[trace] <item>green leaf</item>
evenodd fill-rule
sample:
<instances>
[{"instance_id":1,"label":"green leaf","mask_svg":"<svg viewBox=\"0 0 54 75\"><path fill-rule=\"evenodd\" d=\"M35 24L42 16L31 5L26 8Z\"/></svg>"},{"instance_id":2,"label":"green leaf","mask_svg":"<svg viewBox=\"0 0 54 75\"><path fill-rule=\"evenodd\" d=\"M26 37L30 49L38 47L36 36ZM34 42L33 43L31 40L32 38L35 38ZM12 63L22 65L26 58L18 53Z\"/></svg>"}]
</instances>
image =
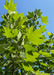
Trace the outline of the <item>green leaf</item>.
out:
<instances>
[{"instance_id":1,"label":"green leaf","mask_svg":"<svg viewBox=\"0 0 54 75\"><path fill-rule=\"evenodd\" d=\"M35 48L31 45L29 44L25 44L24 47L26 51L26 52L31 51L35 51L36 50L37 52L37 48Z\"/></svg>"},{"instance_id":2,"label":"green leaf","mask_svg":"<svg viewBox=\"0 0 54 75\"><path fill-rule=\"evenodd\" d=\"M50 36L53 34L49 32L48 33L47 31L47 35Z\"/></svg>"},{"instance_id":3,"label":"green leaf","mask_svg":"<svg viewBox=\"0 0 54 75\"><path fill-rule=\"evenodd\" d=\"M49 75L51 74L45 73L37 73L34 75Z\"/></svg>"},{"instance_id":4,"label":"green leaf","mask_svg":"<svg viewBox=\"0 0 54 75\"><path fill-rule=\"evenodd\" d=\"M12 38L17 36L18 34L18 30L16 29L11 29L8 27L4 27L3 25L4 30L4 34L3 32L4 36L6 36L6 38Z\"/></svg>"},{"instance_id":5,"label":"green leaf","mask_svg":"<svg viewBox=\"0 0 54 75\"><path fill-rule=\"evenodd\" d=\"M12 17L15 19L13 20L17 20L20 16L21 19L23 19L23 13L19 13L19 15L16 11Z\"/></svg>"},{"instance_id":6,"label":"green leaf","mask_svg":"<svg viewBox=\"0 0 54 75\"><path fill-rule=\"evenodd\" d=\"M50 56L52 55L47 52L39 51L40 54L44 56L42 57L52 57Z\"/></svg>"},{"instance_id":7,"label":"green leaf","mask_svg":"<svg viewBox=\"0 0 54 75\"><path fill-rule=\"evenodd\" d=\"M47 21L48 22L47 18L48 20L48 16L44 16L46 17L42 16L41 19L42 23L43 23L47 25L48 25Z\"/></svg>"},{"instance_id":8,"label":"green leaf","mask_svg":"<svg viewBox=\"0 0 54 75\"><path fill-rule=\"evenodd\" d=\"M33 52L33 57L38 58L40 54L37 52Z\"/></svg>"},{"instance_id":9,"label":"green leaf","mask_svg":"<svg viewBox=\"0 0 54 75\"><path fill-rule=\"evenodd\" d=\"M28 12L28 18L32 18L34 16L33 12Z\"/></svg>"},{"instance_id":10,"label":"green leaf","mask_svg":"<svg viewBox=\"0 0 54 75\"><path fill-rule=\"evenodd\" d=\"M17 56L13 54L12 55L11 53L11 57L14 58Z\"/></svg>"},{"instance_id":11,"label":"green leaf","mask_svg":"<svg viewBox=\"0 0 54 75\"><path fill-rule=\"evenodd\" d=\"M41 34L46 31L45 26L41 26L40 29L35 29L37 30L33 31L33 27L30 27L27 31L27 36L29 41L35 45L37 45L37 46L45 41L43 40L45 39L41 39L42 37L42 35Z\"/></svg>"},{"instance_id":12,"label":"green leaf","mask_svg":"<svg viewBox=\"0 0 54 75\"><path fill-rule=\"evenodd\" d=\"M23 67L25 71L33 71L33 69L30 65L28 66L27 66L23 64Z\"/></svg>"},{"instance_id":13,"label":"green leaf","mask_svg":"<svg viewBox=\"0 0 54 75\"><path fill-rule=\"evenodd\" d=\"M4 7L6 9L8 9L8 4L9 4L7 0L6 1Z\"/></svg>"},{"instance_id":14,"label":"green leaf","mask_svg":"<svg viewBox=\"0 0 54 75\"><path fill-rule=\"evenodd\" d=\"M8 10L9 12L17 10L16 9L16 4L13 4L13 0L10 0L9 2L6 0L4 7L4 8Z\"/></svg>"},{"instance_id":15,"label":"green leaf","mask_svg":"<svg viewBox=\"0 0 54 75\"><path fill-rule=\"evenodd\" d=\"M9 0L10 5L13 4L13 0Z\"/></svg>"},{"instance_id":16,"label":"green leaf","mask_svg":"<svg viewBox=\"0 0 54 75\"><path fill-rule=\"evenodd\" d=\"M24 59L27 63L27 61L33 62L37 61L36 58L36 56L28 54L27 52L26 54L26 58Z\"/></svg>"},{"instance_id":17,"label":"green leaf","mask_svg":"<svg viewBox=\"0 0 54 75\"><path fill-rule=\"evenodd\" d=\"M0 53L4 52L6 50L5 47L7 45L3 44L0 44Z\"/></svg>"},{"instance_id":18,"label":"green leaf","mask_svg":"<svg viewBox=\"0 0 54 75\"><path fill-rule=\"evenodd\" d=\"M46 64L42 62L41 61L41 65L48 67L47 66L47 64Z\"/></svg>"},{"instance_id":19,"label":"green leaf","mask_svg":"<svg viewBox=\"0 0 54 75\"><path fill-rule=\"evenodd\" d=\"M52 54L54 54L54 50L50 50Z\"/></svg>"}]
</instances>

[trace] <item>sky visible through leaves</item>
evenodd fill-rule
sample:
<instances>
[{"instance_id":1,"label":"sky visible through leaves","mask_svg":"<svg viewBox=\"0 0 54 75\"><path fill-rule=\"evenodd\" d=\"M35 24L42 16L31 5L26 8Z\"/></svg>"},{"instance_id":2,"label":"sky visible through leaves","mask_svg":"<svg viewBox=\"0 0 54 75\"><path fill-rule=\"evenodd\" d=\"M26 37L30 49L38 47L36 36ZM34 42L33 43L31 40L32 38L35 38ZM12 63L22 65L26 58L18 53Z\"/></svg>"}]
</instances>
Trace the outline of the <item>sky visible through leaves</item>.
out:
<instances>
[{"instance_id":1,"label":"sky visible through leaves","mask_svg":"<svg viewBox=\"0 0 54 75\"><path fill-rule=\"evenodd\" d=\"M46 27L47 31L52 32L54 33L54 0L13 0L15 4L16 2L17 4L17 10L20 14L21 13L23 12L25 16L28 12L29 11L34 11L37 7L37 9L41 9L41 11L42 11L44 16L48 16L48 21L49 19L48 25ZM1 17L1 15L5 14L7 12L4 8L3 6L6 0L0 0L0 22L2 20Z\"/></svg>"}]
</instances>

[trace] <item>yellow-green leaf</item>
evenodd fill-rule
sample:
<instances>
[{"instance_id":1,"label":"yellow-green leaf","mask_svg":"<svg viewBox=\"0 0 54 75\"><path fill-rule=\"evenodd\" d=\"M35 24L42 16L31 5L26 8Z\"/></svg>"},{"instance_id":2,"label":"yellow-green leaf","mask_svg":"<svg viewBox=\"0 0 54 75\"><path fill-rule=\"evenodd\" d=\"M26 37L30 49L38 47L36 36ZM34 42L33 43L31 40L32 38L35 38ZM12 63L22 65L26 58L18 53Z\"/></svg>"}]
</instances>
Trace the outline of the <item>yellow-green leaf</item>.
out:
<instances>
[{"instance_id":1,"label":"yellow-green leaf","mask_svg":"<svg viewBox=\"0 0 54 75\"><path fill-rule=\"evenodd\" d=\"M41 19L42 23L46 24L47 26L48 24L48 16L44 16L46 17L42 16Z\"/></svg>"}]
</instances>

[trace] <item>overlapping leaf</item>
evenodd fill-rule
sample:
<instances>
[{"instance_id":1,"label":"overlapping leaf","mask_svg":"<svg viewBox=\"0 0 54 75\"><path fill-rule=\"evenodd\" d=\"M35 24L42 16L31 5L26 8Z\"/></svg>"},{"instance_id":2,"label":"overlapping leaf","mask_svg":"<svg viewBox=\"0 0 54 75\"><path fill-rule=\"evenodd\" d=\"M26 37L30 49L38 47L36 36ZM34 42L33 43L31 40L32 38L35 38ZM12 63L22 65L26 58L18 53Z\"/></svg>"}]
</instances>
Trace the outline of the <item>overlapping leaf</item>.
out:
<instances>
[{"instance_id":1,"label":"overlapping leaf","mask_svg":"<svg viewBox=\"0 0 54 75\"><path fill-rule=\"evenodd\" d=\"M27 34L28 40L32 43L36 45L38 45L44 42L44 39L40 39L42 38L42 35L41 34L46 31L45 26L41 26L40 29L35 29L37 30L33 31L33 27L30 27L28 30Z\"/></svg>"}]
</instances>

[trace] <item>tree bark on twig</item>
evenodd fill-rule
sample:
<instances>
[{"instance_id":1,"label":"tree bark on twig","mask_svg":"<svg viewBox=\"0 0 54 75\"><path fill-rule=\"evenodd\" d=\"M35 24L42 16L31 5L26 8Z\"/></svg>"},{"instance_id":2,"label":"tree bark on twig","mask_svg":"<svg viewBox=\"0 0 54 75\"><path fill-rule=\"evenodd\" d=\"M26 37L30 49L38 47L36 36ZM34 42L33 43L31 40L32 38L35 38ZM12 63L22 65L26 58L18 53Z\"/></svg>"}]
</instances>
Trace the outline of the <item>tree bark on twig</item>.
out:
<instances>
[{"instance_id":1,"label":"tree bark on twig","mask_svg":"<svg viewBox=\"0 0 54 75\"><path fill-rule=\"evenodd\" d=\"M21 75L23 75L23 70L21 68Z\"/></svg>"}]
</instances>

